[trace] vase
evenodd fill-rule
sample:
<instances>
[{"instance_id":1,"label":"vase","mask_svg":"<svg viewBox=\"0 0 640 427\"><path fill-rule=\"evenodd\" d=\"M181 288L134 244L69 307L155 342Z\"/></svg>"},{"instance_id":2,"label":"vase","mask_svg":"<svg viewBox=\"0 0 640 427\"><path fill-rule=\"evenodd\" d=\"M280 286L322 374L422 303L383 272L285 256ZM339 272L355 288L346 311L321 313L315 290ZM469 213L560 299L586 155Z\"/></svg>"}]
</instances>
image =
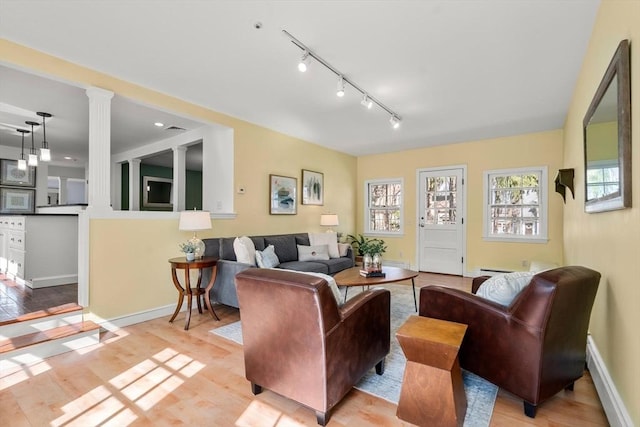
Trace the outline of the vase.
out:
<instances>
[{"instance_id":1,"label":"vase","mask_svg":"<svg viewBox=\"0 0 640 427\"><path fill-rule=\"evenodd\" d=\"M382 271L382 256L379 254L375 254L372 258L372 270L375 271Z\"/></svg>"},{"instance_id":2,"label":"vase","mask_svg":"<svg viewBox=\"0 0 640 427\"><path fill-rule=\"evenodd\" d=\"M363 257L363 269L367 271L368 271L371 269L373 260L372 256L369 254L364 254Z\"/></svg>"},{"instance_id":3,"label":"vase","mask_svg":"<svg viewBox=\"0 0 640 427\"><path fill-rule=\"evenodd\" d=\"M189 261L194 261L195 259L195 253L185 253L186 260Z\"/></svg>"}]
</instances>

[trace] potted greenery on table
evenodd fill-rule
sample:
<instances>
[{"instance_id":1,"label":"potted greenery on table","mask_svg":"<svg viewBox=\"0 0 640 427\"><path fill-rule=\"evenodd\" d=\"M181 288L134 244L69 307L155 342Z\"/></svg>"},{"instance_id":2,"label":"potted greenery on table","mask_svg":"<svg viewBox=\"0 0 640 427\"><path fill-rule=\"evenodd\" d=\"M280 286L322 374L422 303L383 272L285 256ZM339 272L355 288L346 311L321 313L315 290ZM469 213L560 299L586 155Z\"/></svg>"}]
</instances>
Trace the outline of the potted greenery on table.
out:
<instances>
[{"instance_id":1,"label":"potted greenery on table","mask_svg":"<svg viewBox=\"0 0 640 427\"><path fill-rule=\"evenodd\" d=\"M359 233L357 236L351 235L347 236L354 250L357 254L356 258L356 262L362 262L362 264L365 269L370 268L377 270L381 270L381 257L386 251L386 245L383 239L375 238L368 238Z\"/></svg>"},{"instance_id":2,"label":"potted greenery on table","mask_svg":"<svg viewBox=\"0 0 640 427\"><path fill-rule=\"evenodd\" d=\"M195 260L195 256L196 246L195 244L189 241L187 241L187 242L179 244L180 250L184 253L187 260L188 261L193 261Z\"/></svg>"}]
</instances>

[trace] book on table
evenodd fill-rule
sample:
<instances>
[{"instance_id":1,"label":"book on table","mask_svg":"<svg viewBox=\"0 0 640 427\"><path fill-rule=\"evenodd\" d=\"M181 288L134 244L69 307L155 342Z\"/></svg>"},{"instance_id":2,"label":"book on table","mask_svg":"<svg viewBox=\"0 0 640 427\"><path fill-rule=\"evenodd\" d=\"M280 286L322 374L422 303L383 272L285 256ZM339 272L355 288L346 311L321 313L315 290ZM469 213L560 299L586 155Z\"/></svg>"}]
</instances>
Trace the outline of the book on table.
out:
<instances>
[{"instance_id":1,"label":"book on table","mask_svg":"<svg viewBox=\"0 0 640 427\"><path fill-rule=\"evenodd\" d=\"M360 275L364 277L386 277L386 275L383 271L377 270L367 270L361 269L360 271Z\"/></svg>"}]
</instances>

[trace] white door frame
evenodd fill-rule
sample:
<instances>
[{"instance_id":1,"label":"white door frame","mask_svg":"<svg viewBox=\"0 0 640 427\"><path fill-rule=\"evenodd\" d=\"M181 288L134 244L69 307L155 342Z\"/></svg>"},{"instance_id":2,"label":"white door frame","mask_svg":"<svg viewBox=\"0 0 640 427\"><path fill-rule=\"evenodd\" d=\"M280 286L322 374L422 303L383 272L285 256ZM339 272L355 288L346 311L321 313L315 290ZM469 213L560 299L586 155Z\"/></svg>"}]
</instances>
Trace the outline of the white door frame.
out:
<instances>
[{"instance_id":1,"label":"white door frame","mask_svg":"<svg viewBox=\"0 0 640 427\"><path fill-rule=\"evenodd\" d=\"M419 206L420 194L420 174L423 172L435 172L443 170L458 169L462 169L463 184L458 192L459 199L463 201L461 216L463 220L462 224L462 248L461 248L463 260L462 265L462 275L465 276L467 271L466 266L467 261L466 248L467 212L467 164L451 165L416 169L416 190L415 230L415 267L418 271L420 264L420 231L419 220L421 213L421 206Z\"/></svg>"}]
</instances>

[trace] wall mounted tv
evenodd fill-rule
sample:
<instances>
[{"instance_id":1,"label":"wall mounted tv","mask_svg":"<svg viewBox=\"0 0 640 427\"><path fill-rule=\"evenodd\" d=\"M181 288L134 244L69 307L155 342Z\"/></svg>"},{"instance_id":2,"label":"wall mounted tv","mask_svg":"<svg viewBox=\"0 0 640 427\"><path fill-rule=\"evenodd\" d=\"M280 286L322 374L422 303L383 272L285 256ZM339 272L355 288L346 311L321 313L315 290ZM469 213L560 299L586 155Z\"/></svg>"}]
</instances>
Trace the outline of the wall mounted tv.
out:
<instances>
[{"instance_id":1,"label":"wall mounted tv","mask_svg":"<svg viewBox=\"0 0 640 427\"><path fill-rule=\"evenodd\" d=\"M149 176L143 176L143 208L164 208L171 209L173 208L172 199L172 179Z\"/></svg>"}]
</instances>

